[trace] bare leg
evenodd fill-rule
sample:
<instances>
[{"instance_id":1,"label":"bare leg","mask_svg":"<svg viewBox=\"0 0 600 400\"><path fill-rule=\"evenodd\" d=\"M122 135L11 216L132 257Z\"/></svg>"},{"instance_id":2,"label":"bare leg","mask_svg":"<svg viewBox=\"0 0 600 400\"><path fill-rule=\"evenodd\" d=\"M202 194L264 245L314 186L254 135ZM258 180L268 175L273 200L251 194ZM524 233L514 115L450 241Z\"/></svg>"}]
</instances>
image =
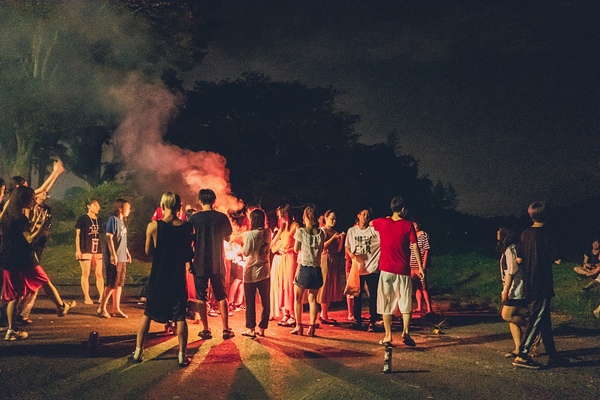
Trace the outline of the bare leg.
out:
<instances>
[{"instance_id":1,"label":"bare leg","mask_svg":"<svg viewBox=\"0 0 600 400\"><path fill-rule=\"evenodd\" d=\"M91 266L91 260L80 260L81 273L81 277L80 282L82 290L84 297L84 304L94 304L89 294L89 278Z\"/></svg>"},{"instance_id":2,"label":"bare leg","mask_svg":"<svg viewBox=\"0 0 600 400\"><path fill-rule=\"evenodd\" d=\"M235 301L236 299L236 294L241 285L242 281L238 279L235 279L230 286L229 291L228 299L228 303L237 304Z\"/></svg>"},{"instance_id":3,"label":"bare leg","mask_svg":"<svg viewBox=\"0 0 600 400\"><path fill-rule=\"evenodd\" d=\"M203 330L205 331L209 330L208 322L207 307L206 301L202 300L197 300L197 306L201 321L203 326Z\"/></svg>"},{"instance_id":4,"label":"bare leg","mask_svg":"<svg viewBox=\"0 0 600 400\"><path fill-rule=\"evenodd\" d=\"M120 287L115 288L114 291L113 296L112 307L113 313L122 313L121 309L120 308L120 304L122 292L122 287L118 286Z\"/></svg>"},{"instance_id":5,"label":"bare leg","mask_svg":"<svg viewBox=\"0 0 600 400\"><path fill-rule=\"evenodd\" d=\"M311 325L315 325L316 320L317 316L317 307L316 298L318 291L318 289L309 289L308 292L309 314L309 324Z\"/></svg>"},{"instance_id":6,"label":"bare leg","mask_svg":"<svg viewBox=\"0 0 600 400\"><path fill-rule=\"evenodd\" d=\"M107 313L107 304L110 298L116 290L114 288L106 287L105 288L104 292L102 296L102 300L97 312L99 313L97 314Z\"/></svg>"},{"instance_id":7,"label":"bare leg","mask_svg":"<svg viewBox=\"0 0 600 400\"><path fill-rule=\"evenodd\" d=\"M294 286L295 291L294 292L295 296L294 307L294 318L296 319L296 323L298 326L302 326L302 318L303 306L302 302L305 289L299 286Z\"/></svg>"},{"instance_id":8,"label":"bare leg","mask_svg":"<svg viewBox=\"0 0 600 400\"><path fill-rule=\"evenodd\" d=\"M57 290L53 284L49 281L43 283L42 286L48 298L56 305L57 309L59 309L64 306L64 303L61 298Z\"/></svg>"},{"instance_id":9,"label":"bare leg","mask_svg":"<svg viewBox=\"0 0 600 400\"><path fill-rule=\"evenodd\" d=\"M419 289L418 288L415 292L416 301L417 303L417 308L414 310L417 312L421 312L422 310L422 291Z\"/></svg>"},{"instance_id":10,"label":"bare leg","mask_svg":"<svg viewBox=\"0 0 600 400\"><path fill-rule=\"evenodd\" d=\"M151 321L146 315L143 315L140 321L138 328L136 342L136 347L140 349L143 349L147 334L148 333Z\"/></svg>"},{"instance_id":11,"label":"bare leg","mask_svg":"<svg viewBox=\"0 0 600 400\"><path fill-rule=\"evenodd\" d=\"M96 261L94 261L94 267L96 282L95 282L99 297L99 301L101 301L104 290L104 280L102 268L102 265L100 264Z\"/></svg>"},{"instance_id":12,"label":"bare leg","mask_svg":"<svg viewBox=\"0 0 600 400\"><path fill-rule=\"evenodd\" d=\"M224 299L219 301L219 308L221 315L222 322L223 328L224 331L229 329L228 320L228 312L229 314L227 299Z\"/></svg>"},{"instance_id":13,"label":"bare leg","mask_svg":"<svg viewBox=\"0 0 600 400\"><path fill-rule=\"evenodd\" d=\"M409 336L409 329L411 317L411 313L404 313L402 314L403 324L403 330L402 335L403 337L408 336Z\"/></svg>"},{"instance_id":14,"label":"bare leg","mask_svg":"<svg viewBox=\"0 0 600 400\"><path fill-rule=\"evenodd\" d=\"M346 296L348 313L348 319L353 319L355 318L353 310L354 308L354 297L352 296Z\"/></svg>"},{"instance_id":15,"label":"bare leg","mask_svg":"<svg viewBox=\"0 0 600 400\"><path fill-rule=\"evenodd\" d=\"M328 312L329 304L330 303L321 303L321 315L320 313L321 318L325 320L329 320Z\"/></svg>"},{"instance_id":16,"label":"bare leg","mask_svg":"<svg viewBox=\"0 0 600 400\"><path fill-rule=\"evenodd\" d=\"M385 335L384 339L383 337L383 342L392 342L392 315L390 314L383 314L382 316L383 320Z\"/></svg>"},{"instance_id":17,"label":"bare leg","mask_svg":"<svg viewBox=\"0 0 600 400\"><path fill-rule=\"evenodd\" d=\"M432 311L431 303L429 295L427 290L425 289L422 290L422 291L425 301L427 309L427 313L431 313Z\"/></svg>"},{"instance_id":18,"label":"bare leg","mask_svg":"<svg viewBox=\"0 0 600 400\"><path fill-rule=\"evenodd\" d=\"M182 321L177 321L176 325L177 327L177 333L179 345L179 353L183 354L184 359L185 358L187 349L188 335L188 328L187 323L184 318L184 320Z\"/></svg>"},{"instance_id":19,"label":"bare leg","mask_svg":"<svg viewBox=\"0 0 600 400\"><path fill-rule=\"evenodd\" d=\"M16 299L8 302L7 305L6 311L8 322L8 330L13 330L14 317L17 304L17 300Z\"/></svg>"},{"instance_id":20,"label":"bare leg","mask_svg":"<svg viewBox=\"0 0 600 400\"><path fill-rule=\"evenodd\" d=\"M526 325L526 321L518 315L516 313L516 307L508 306L504 306L502 310L502 317L505 321L509 322L509 326L512 337L515 344L515 353L518 354L521 340L521 327L524 327Z\"/></svg>"}]
</instances>

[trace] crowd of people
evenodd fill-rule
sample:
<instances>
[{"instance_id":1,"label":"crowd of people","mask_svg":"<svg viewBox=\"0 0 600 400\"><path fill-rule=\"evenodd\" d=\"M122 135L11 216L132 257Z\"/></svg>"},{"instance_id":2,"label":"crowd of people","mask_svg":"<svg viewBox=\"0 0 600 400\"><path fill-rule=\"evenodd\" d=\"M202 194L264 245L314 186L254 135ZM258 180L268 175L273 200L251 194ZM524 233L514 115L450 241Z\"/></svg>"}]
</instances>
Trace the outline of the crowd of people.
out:
<instances>
[{"instance_id":1,"label":"crowd of people","mask_svg":"<svg viewBox=\"0 0 600 400\"><path fill-rule=\"evenodd\" d=\"M429 237L416 220L410 220L402 198L394 197L390 202L391 216L372 220L369 207L358 210L355 223L346 233L336 230L337 216L335 210L326 210L319 218L314 205L303 206L301 219L288 204L277 207L277 225L270 229L266 212L257 206L248 206L241 212L226 214L215 209L216 194L206 187L198 193L199 209L183 207L180 197L172 192L164 193L146 232L145 251L153 260L149 278L143 292L145 311L138 328L136 347L130 359L142 362L144 345L152 320L172 327L179 339L178 364L183 367L191 363L187 353L188 329L186 318L203 325L198 334L202 340L213 339L208 317L220 315L224 341L236 336L228 323L233 311L245 310L245 329L241 334L247 337L264 336L271 320L290 329L290 334L315 336L318 326L339 324L329 314L330 303L346 300L348 321L353 329L375 332L382 321L384 336L378 344L393 346L392 319L396 313L402 316L402 342L408 346L416 346L409 333L412 313L433 313L426 277L430 246ZM50 188L65 168L57 160L49 177L39 189L33 191L25 179L15 176L7 183L0 179L0 238L1 298L8 324L4 341L24 340L29 334L19 327L33 323L29 316L40 287L57 307L58 316L65 316L76 305L76 301L64 301L42 267L42 256L51 227L51 210L45 203ZM518 239L513 229L502 227L497 232L501 276L503 284L501 316L508 324L515 348L505 355L514 358L513 366L534 369L543 367L531 357L542 341L553 365L567 362L557 354L551 327L550 302L554 295L552 265L561 261L551 234L544 225L546 212L544 203L534 202L528 209L532 224ZM87 212L75 222L75 255L81 267L81 287L84 305L99 304L96 311L99 318L129 318L121 308L121 297L131 256L127 243L127 221L132 205L125 199L115 199L110 217L105 222L99 217L100 201L95 197L86 201ZM591 278L584 291L600 281L600 240L594 239L590 251L584 254L582 265L574 268L577 274ZM363 298L368 297L369 323L363 325ZM93 270L98 300L92 300L89 280ZM309 312L308 321L302 315L307 302ZM593 313L600 319L600 306ZM257 317L257 303L261 308Z\"/></svg>"}]
</instances>

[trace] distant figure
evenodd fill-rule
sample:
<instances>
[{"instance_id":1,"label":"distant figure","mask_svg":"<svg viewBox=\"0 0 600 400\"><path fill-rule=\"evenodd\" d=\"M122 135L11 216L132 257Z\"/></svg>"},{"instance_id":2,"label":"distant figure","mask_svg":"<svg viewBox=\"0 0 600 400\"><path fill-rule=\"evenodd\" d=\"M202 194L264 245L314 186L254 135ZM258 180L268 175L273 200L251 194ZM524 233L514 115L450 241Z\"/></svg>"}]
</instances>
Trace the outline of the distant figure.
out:
<instances>
[{"instance_id":1,"label":"distant figure","mask_svg":"<svg viewBox=\"0 0 600 400\"><path fill-rule=\"evenodd\" d=\"M103 257L105 274L106 278L105 284L105 288L100 306L97 311L98 316L102 318L118 317L121 318L129 318L121 309L120 304L122 293L122 289L125 283L126 273L126 263L131 262L131 256L128 249L127 242L127 219L131 210L131 206L128 200L120 198L115 201L113 207L113 213L108 219L106 225L106 244ZM111 296L113 296L112 305L112 312L109 314L107 310L107 304Z\"/></svg>"},{"instance_id":2,"label":"distant figure","mask_svg":"<svg viewBox=\"0 0 600 400\"><path fill-rule=\"evenodd\" d=\"M269 252L272 232L266 226L266 215L264 211L260 209L254 209L250 214L250 231L245 234L244 239L243 254L247 257L246 262L246 266L243 272L244 290L246 301L246 330L241 334L249 337L260 336L264 336L268 325L270 310L270 282L269 275L270 271ZM262 308L260 320L256 329L256 293L258 292L260 299Z\"/></svg>"},{"instance_id":3,"label":"distant figure","mask_svg":"<svg viewBox=\"0 0 600 400\"><path fill-rule=\"evenodd\" d=\"M217 196L212 189L200 189L199 196L201 210L190 217L195 233L194 247L195 255L192 268L194 274L200 317L204 329L197 334L203 339L207 340L213 337L208 325L207 297L208 289L210 283L221 314L223 330L223 339L227 340L235 336L228 323L228 313L227 294L225 290L225 279L226 273L224 255L224 241L229 241L232 231L232 227L227 215L213 209Z\"/></svg>"},{"instance_id":4,"label":"distant figure","mask_svg":"<svg viewBox=\"0 0 600 400\"><path fill-rule=\"evenodd\" d=\"M141 362L143 358L143 346L152 320L162 324L173 320L176 324L179 345L178 366L184 367L190 364L191 358L186 355L188 336L188 329L186 321L187 296L186 283L186 264L194 257L191 245L193 229L191 224L178 218L177 214L181 206L180 197L176 194L169 192L163 194L160 203L162 218L149 223L146 232L145 250L146 254L154 256L148 284L145 311L138 328L135 351L131 357L134 362Z\"/></svg>"},{"instance_id":5,"label":"distant figure","mask_svg":"<svg viewBox=\"0 0 600 400\"><path fill-rule=\"evenodd\" d=\"M402 339L407 346L415 347L415 343L409 334L409 329L412 310L412 287L410 275L410 256L412 252L417 261L420 276L425 277L417 243L416 233L412 223L404 219L406 211L402 197L394 197L391 201L390 207L393 214L389 217L372 220L372 225L380 235L381 251L379 267L381 272L379 281L377 298L378 304L378 313L382 314L385 332L385 336L378 344L385 345L392 345L392 316L398 310L402 313L403 325Z\"/></svg>"},{"instance_id":6,"label":"distant figure","mask_svg":"<svg viewBox=\"0 0 600 400\"><path fill-rule=\"evenodd\" d=\"M504 355L507 357L516 357L519 351L519 347L521 340L521 329L526 326L526 322L520 315L520 311L527 306L526 294L524 284L524 274L517 261L516 238L515 232L511 228L500 227L497 233L497 250L501 254L500 263L500 269L503 288L501 297L503 306L501 314L503 319L509 323L509 327L514 343L515 347L513 351Z\"/></svg>"},{"instance_id":7,"label":"distant figure","mask_svg":"<svg viewBox=\"0 0 600 400\"><path fill-rule=\"evenodd\" d=\"M295 299L294 278L296 276L297 264L297 256L294 251L295 241L295 234L300 225L293 219L290 210L290 206L286 204L277 208L278 224L278 229L271 243L271 252L274 254L271 267L271 318L282 317L278 324L279 326L294 327L297 321L294 317L294 297Z\"/></svg>"},{"instance_id":8,"label":"distant figure","mask_svg":"<svg viewBox=\"0 0 600 400\"><path fill-rule=\"evenodd\" d=\"M360 294L354 299L353 306L353 314L356 320L355 324L353 328L363 330L362 309L362 298L365 291L365 283L368 289L369 299L369 324L367 328L369 332L374 332L376 328L376 323L380 318L377 312L377 297L379 277L380 241L379 235L375 229L369 223L371 216L371 209L362 209L357 215L358 224L348 229L345 242L346 253L358 266L358 272L360 276Z\"/></svg>"},{"instance_id":9,"label":"distant figure","mask_svg":"<svg viewBox=\"0 0 600 400\"><path fill-rule=\"evenodd\" d=\"M299 254L298 259L298 270L294 280L295 290L295 301L294 306L296 326L290 333L301 336L304 334L303 329L302 315L303 309L303 298L306 291L308 291L309 316L309 327L307 333L308 336L315 336L315 326L317 314L317 309L316 296L320 287L323 285L323 278L320 265L324 242L324 233L318 226L314 206L309 206L304 209L303 217L304 227L296 229L294 251Z\"/></svg>"},{"instance_id":10,"label":"distant figure","mask_svg":"<svg viewBox=\"0 0 600 400\"><path fill-rule=\"evenodd\" d=\"M341 300L343 295L342 269L345 263L343 253L345 238L345 233L339 233L335 228L337 217L335 211L328 210L323 214L324 226L321 228L325 235L324 240L324 247L321 260L321 266L323 277L323 285L317 295L317 301L321 306L321 312L319 318L321 323L330 325L337 324L337 321L329 317L328 311L330 303Z\"/></svg>"},{"instance_id":11,"label":"distant figure","mask_svg":"<svg viewBox=\"0 0 600 400\"><path fill-rule=\"evenodd\" d=\"M574 267L574 271L577 273L594 279L587 283L583 288L584 292L588 290L596 284L600 282L600 239L594 239L592 243L592 249L584 254L583 262L582 266L578 266Z\"/></svg>"},{"instance_id":12,"label":"distant figure","mask_svg":"<svg viewBox=\"0 0 600 400\"><path fill-rule=\"evenodd\" d=\"M105 234L104 229L104 223L98 215L100 208L99 200L95 198L90 198L86 201L87 213L78 218L75 225L76 231L75 241L76 257L79 261L82 273L81 276L81 286L84 297L84 304L94 304L89 293L89 277L93 266L96 286L98 293L98 303L101 302L104 291L104 282L102 262L102 241Z\"/></svg>"},{"instance_id":13,"label":"distant figure","mask_svg":"<svg viewBox=\"0 0 600 400\"><path fill-rule=\"evenodd\" d=\"M423 311L422 304L423 298L425 301L427 315L428 314L432 313L432 310L430 298L427 287L427 273L422 278L415 257L412 253L411 255L410 265L411 267L411 278L417 304L417 308L413 311L420 313ZM422 230L418 221L412 221L417 235L417 242L424 272L426 272L429 259L430 244L429 240L429 236L426 232Z\"/></svg>"},{"instance_id":14,"label":"distant figure","mask_svg":"<svg viewBox=\"0 0 600 400\"><path fill-rule=\"evenodd\" d=\"M517 253L522 260L521 264L525 273L525 286L529 303L530 316L524 333L521 339L518 356L513 360L513 366L531 369L539 369L544 366L533 360L530 355L531 348L539 331L546 351L550 358L547 366L556 366L566 363L568 360L558 356L553 338L550 305L551 299L554 295L552 264L560 264L561 260L558 254L557 245L549 230L544 225L546 218L546 208L545 203L537 201L529 205L528 212L533 222L532 226L526 229L521 235Z\"/></svg>"}]
</instances>

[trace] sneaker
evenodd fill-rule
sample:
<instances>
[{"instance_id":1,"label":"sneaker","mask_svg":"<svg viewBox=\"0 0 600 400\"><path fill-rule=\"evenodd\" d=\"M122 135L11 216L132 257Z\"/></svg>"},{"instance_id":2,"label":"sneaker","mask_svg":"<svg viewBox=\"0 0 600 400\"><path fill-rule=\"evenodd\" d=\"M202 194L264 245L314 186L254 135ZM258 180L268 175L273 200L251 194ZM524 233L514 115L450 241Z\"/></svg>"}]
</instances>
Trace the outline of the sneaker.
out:
<instances>
[{"instance_id":1,"label":"sneaker","mask_svg":"<svg viewBox=\"0 0 600 400\"><path fill-rule=\"evenodd\" d=\"M219 315L217 311L213 309L212 309L208 311L208 316L213 317L217 317Z\"/></svg>"},{"instance_id":2,"label":"sneaker","mask_svg":"<svg viewBox=\"0 0 600 400\"><path fill-rule=\"evenodd\" d=\"M59 308L58 315L60 317L62 317L66 315L70 310L76 306L76 301L72 300L74 301L63 301L63 306Z\"/></svg>"},{"instance_id":3,"label":"sneaker","mask_svg":"<svg viewBox=\"0 0 600 400\"><path fill-rule=\"evenodd\" d=\"M14 341L18 340L25 339L28 337L28 333L24 331L17 331L8 329L4 339L6 341Z\"/></svg>"},{"instance_id":4,"label":"sneaker","mask_svg":"<svg viewBox=\"0 0 600 400\"><path fill-rule=\"evenodd\" d=\"M525 359L517 357L512 363L513 366L521 368L531 369L538 370L543 368L544 366L541 364L529 358Z\"/></svg>"}]
</instances>

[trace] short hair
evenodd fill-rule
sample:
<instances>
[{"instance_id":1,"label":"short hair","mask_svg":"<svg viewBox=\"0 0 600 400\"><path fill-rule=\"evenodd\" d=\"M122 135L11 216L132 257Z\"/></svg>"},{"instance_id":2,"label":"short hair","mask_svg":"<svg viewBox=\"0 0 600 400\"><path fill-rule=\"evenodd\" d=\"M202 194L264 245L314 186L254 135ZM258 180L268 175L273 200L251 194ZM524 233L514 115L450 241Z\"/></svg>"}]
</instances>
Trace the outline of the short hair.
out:
<instances>
[{"instance_id":1,"label":"short hair","mask_svg":"<svg viewBox=\"0 0 600 400\"><path fill-rule=\"evenodd\" d=\"M95 202L96 202L100 203L99 199L94 197L90 197L86 199L86 206L90 206L91 205Z\"/></svg>"},{"instance_id":2,"label":"short hair","mask_svg":"<svg viewBox=\"0 0 600 400\"><path fill-rule=\"evenodd\" d=\"M7 193L9 194L16 188L20 186L28 186L27 184L27 180L24 178L20 176L13 176L9 181L9 182L6 189Z\"/></svg>"},{"instance_id":3,"label":"short hair","mask_svg":"<svg viewBox=\"0 0 600 400\"><path fill-rule=\"evenodd\" d=\"M546 205L544 202L540 201L535 201L529 205L528 210L529 217L535 222L544 222L546 218Z\"/></svg>"},{"instance_id":4,"label":"short hair","mask_svg":"<svg viewBox=\"0 0 600 400\"><path fill-rule=\"evenodd\" d=\"M211 189L206 188L200 190L198 196L199 200L201 204L209 205L213 205L214 204L216 200L216 196L215 192Z\"/></svg>"},{"instance_id":5,"label":"short hair","mask_svg":"<svg viewBox=\"0 0 600 400\"><path fill-rule=\"evenodd\" d=\"M405 211L404 199L400 196L396 196L391 200L390 205L392 212L402 212L404 208Z\"/></svg>"},{"instance_id":6,"label":"short hair","mask_svg":"<svg viewBox=\"0 0 600 400\"><path fill-rule=\"evenodd\" d=\"M167 209L171 210L175 215L181 207L181 200L179 195L171 192L167 192L162 195L160 202L160 207L166 210Z\"/></svg>"},{"instance_id":7,"label":"short hair","mask_svg":"<svg viewBox=\"0 0 600 400\"><path fill-rule=\"evenodd\" d=\"M0 177L0 187L2 186L6 186L4 179Z\"/></svg>"},{"instance_id":8,"label":"short hair","mask_svg":"<svg viewBox=\"0 0 600 400\"><path fill-rule=\"evenodd\" d=\"M266 215L263 209L258 208L253 210L250 214L250 228L251 230L255 230L261 228L265 228Z\"/></svg>"}]
</instances>

